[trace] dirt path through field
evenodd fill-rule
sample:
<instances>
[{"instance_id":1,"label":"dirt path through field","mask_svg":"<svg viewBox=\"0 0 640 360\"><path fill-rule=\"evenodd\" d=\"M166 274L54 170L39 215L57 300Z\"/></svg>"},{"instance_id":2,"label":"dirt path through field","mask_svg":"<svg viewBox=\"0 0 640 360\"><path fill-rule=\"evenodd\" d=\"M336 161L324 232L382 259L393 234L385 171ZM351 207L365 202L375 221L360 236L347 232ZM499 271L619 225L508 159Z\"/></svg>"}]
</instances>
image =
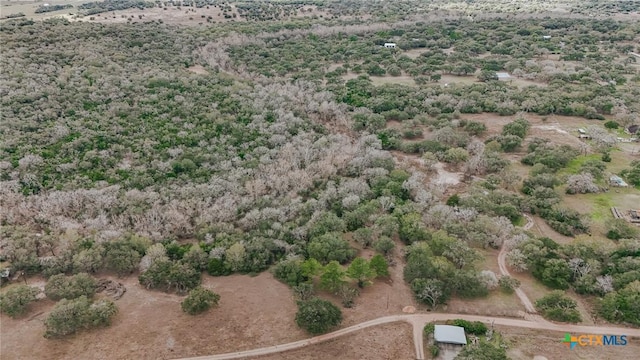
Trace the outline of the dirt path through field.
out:
<instances>
[{"instance_id":1,"label":"dirt path through field","mask_svg":"<svg viewBox=\"0 0 640 360\"><path fill-rule=\"evenodd\" d=\"M223 360L244 358L272 354L292 350L319 343L371 327L396 322L407 322L413 326L413 334L416 353L416 359L425 359L424 352L424 343L422 335L422 330L427 323L434 321L441 321L453 319L464 319L470 321L479 321L491 325L501 325L532 329L562 332L614 335L626 335L632 337L640 337L640 329L635 329L616 327L599 327L561 324L505 318L456 314L437 313L434 314L394 315L368 321L330 333L307 339L290 343L245 351L223 354L179 359L183 360Z\"/></svg>"},{"instance_id":2,"label":"dirt path through field","mask_svg":"<svg viewBox=\"0 0 640 360\"><path fill-rule=\"evenodd\" d=\"M535 308L530 300L527 296L522 289L518 288L515 291L518 297L528 313L535 314L536 312ZM506 265L507 248L503 245L498 256L498 261L501 274L504 276L511 276ZM527 230L531 229L534 224L533 220L528 214L523 214L527 222L523 228Z\"/></svg>"}]
</instances>

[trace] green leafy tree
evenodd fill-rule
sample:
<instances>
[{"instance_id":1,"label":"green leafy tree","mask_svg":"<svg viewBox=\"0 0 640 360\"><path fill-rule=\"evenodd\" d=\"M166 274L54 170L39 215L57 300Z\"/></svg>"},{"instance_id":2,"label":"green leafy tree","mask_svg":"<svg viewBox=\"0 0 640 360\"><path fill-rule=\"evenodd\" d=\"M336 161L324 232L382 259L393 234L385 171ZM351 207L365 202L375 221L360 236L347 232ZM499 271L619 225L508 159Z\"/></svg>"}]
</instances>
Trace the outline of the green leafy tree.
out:
<instances>
[{"instance_id":1,"label":"green leafy tree","mask_svg":"<svg viewBox=\"0 0 640 360\"><path fill-rule=\"evenodd\" d=\"M309 229L308 233L308 237L312 239L327 233L334 232L340 233L346 231L346 226L343 220L338 217L334 212L329 211L320 216L313 224Z\"/></svg>"},{"instance_id":2,"label":"green leafy tree","mask_svg":"<svg viewBox=\"0 0 640 360\"><path fill-rule=\"evenodd\" d=\"M428 240L429 238L429 234L423 224L421 215L418 213L408 213L400 217L400 221L399 234L401 240L408 244L412 244L414 242Z\"/></svg>"},{"instance_id":3,"label":"green leafy tree","mask_svg":"<svg viewBox=\"0 0 640 360\"><path fill-rule=\"evenodd\" d=\"M148 288L156 288L169 292L174 290L179 293L184 293L200 285L201 281L201 273L188 264L177 262L173 262L169 260L161 260L153 263L148 270L139 275L139 280L140 284Z\"/></svg>"},{"instance_id":4,"label":"green leafy tree","mask_svg":"<svg viewBox=\"0 0 640 360\"><path fill-rule=\"evenodd\" d=\"M375 220L374 225L375 233L381 237L379 238L386 237L390 238L398 233L399 225L398 221L396 217L388 214L385 214L380 216Z\"/></svg>"},{"instance_id":5,"label":"green leafy tree","mask_svg":"<svg viewBox=\"0 0 640 360\"><path fill-rule=\"evenodd\" d=\"M623 219L614 219L607 222L607 230L606 237L613 240L628 239L637 239L640 235L640 231L635 227L631 225Z\"/></svg>"},{"instance_id":6,"label":"green leafy tree","mask_svg":"<svg viewBox=\"0 0 640 360\"><path fill-rule=\"evenodd\" d=\"M471 270L466 271L464 270L456 270L450 281L456 294L461 297L466 298L472 298L486 296L488 295L488 289L485 283L481 279L480 274ZM447 277L440 276L441 279L446 279Z\"/></svg>"},{"instance_id":7,"label":"green leafy tree","mask_svg":"<svg viewBox=\"0 0 640 360\"><path fill-rule=\"evenodd\" d=\"M460 202L460 198L458 194L454 194L448 198L446 202L446 205L451 206L451 207L458 206Z\"/></svg>"},{"instance_id":8,"label":"green leafy tree","mask_svg":"<svg viewBox=\"0 0 640 360\"><path fill-rule=\"evenodd\" d=\"M617 129L619 128L619 124L617 122L610 120L611 121L606 121L604 124L605 128L610 129Z\"/></svg>"},{"instance_id":9,"label":"green leafy tree","mask_svg":"<svg viewBox=\"0 0 640 360\"><path fill-rule=\"evenodd\" d=\"M114 302L107 299L102 299L90 305L86 327L91 328L110 325L114 315L116 315L118 311L117 307Z\"/></svg>"},{"instance_id":10,"label":"green leafy tree","mask_svg":"<svg viewBox=\"0 0 640 360\"><path fill-rule=\"evenodd\" d=\"M327 233L311 240L307 247L307 252L310 258L313 258L322 263L327 263L331 261L337 261L340 263L344 263L351 259L355 255L356 251L350 247L349 243L342 238L342 234L333 232L331 233Z\"/></svg>"},{"instance_id":11,"label":"green leafy tree","mask_svg":"<svg viewBox=\"0 0 640 360\"><path fill-rule=\"evenodd\" d=\"M614 322L624 322L632 324L636 326L640 326L640 302L640 281L636 280L626 285L623 289L606 294L599 304L599 312L606 320Z\"/></svg>"},{"instance_id":12,"label":"green leafy tree","mask_svg":"<svg viewBox=\"0 0 640 360\"><path fill-rule=\"evenodd\" d=\"M300 266L301 270L301 273L305 278L310 279L322 272L323 266L322 268L322 264L315 259L313 257L302 262Z\"/></svg>"},{"instance_id":13,"label":"green leafy tree","mask_svg":"<svg viewBox=\"0 0 640 360\"><path fill-rule=\"evenodd\" d=\"M352 261L347 270L347 275L351 278L357 281L358 287L362 288L370 284L372 279L376 277L376 272L371 267L369 262L363 258L359 257Z\"/></svg>"},{"instance_id":14,"label":"green leafy tree","mask_svg":"<svg viewBox=\"0 0 640 360\"><path fill-rule=\"evenodd\" d=\"M455 358L455 360L507 360L508 358L505 349L483 340L482 340L476 345L469 345L465 346L462 350Z\"/></svg>"},{"instance_id":15,"label":"green leafy tree","mask_svg":"<svg viewBox=\"0 0 640 360\"><path fill-rule=\"evenodd\" d=\"M555 290L535 302L536 308L542 313L544 317L552 320L575 323L581 321L581 316L578 310L576 309L577 305L576 301L564 295L564 292L560 290Z\"/></svg>"},{"instance_id":16,"label":"green leafy tree","mask_svg":"<svg viewBox=\"0 0 640 360\"><path fill-rule=\"evenodd\" d=\"M514 121L505 125L502 131L502 135L506 136L509 135L513 135L523 139L526 137L530 124L528 121L522 118L519 118Z\"/></svg>"},{"instance_id":17,"label":"green leafy tree","mask_svg":"<svg viewBox=\"0 0 640 360\"><path fill-rule=\"evenodd\" d=\"M349 308L353 307L355 299L359 294L359 289L349 285L345 283L340 288L337 293L341 297L342 303L345 308Z\"/></svg>"},{"instance_id":18,"label":"green leafy tree","mask_svg":"<svg viewBox=\"0 0 640 360\"><path fill-rule=\"evenodd\" d=\"M445 152L443 157L443 161L448 163L457 164L464 162L469 158L469 154L467 150L462 148L453 148L449 149Z\"/></svg>"},{"instance_id":19,"label":"green leafy tree","mask_svg":"<svg viewBox=\"0 0 640 360\"><path fill-rule=\"evenodd\" d=\"M207 274L214 276L224 276L229 275L232 273L231 269L223 259L213 258L209 260L207 267Z\"/></svg>"},{"instance_id":20,"label":"green leafy tree","mask_svg":"<svg viewBox=\"0 0 640 360\"><path fill-rule=\"evenodd\" d=\"M293 290L294 294L298 299L303 301L308 300L314 295L314 287L312 283L301 283L293 287Z\"/></svg>"},{"instance_id":21,"label":"green leafy tree","mask_svg":"<svg viewBox=\"0 0 640 360\"><path fill-rule=\"evenodd\" d=\"M545 262L544 269L542 272L542 282L546 285L552 288L557 289L566 289L569 287L572 273L566 261L561 259L550 259Z\"/></svg>"},{"instance_id":22,"label":"green leafy tree","mask_svg":"<svg viewBox=\"0 0 640 360\"><path fill-rule=\"evenodd\" d=\"M97 284L94 278L84 272L73 276L65 276L64 274L60 274L50 277L45 286L45 293L47 297L53 300L68 299L73 299L81 296L92 297L95 293Z\"/></svg>"},{"instance_id":23,"label":"green leafy tree","mask_svg":"<svg viewBox=\"0 0 640 360\"><path fill-rule=\"evenodd\" d=\"M274 266L272 272L274 276L279 280L291 286L295 286L307 280L303 274L302 267L301 268L302 262L299 258L294 258L292 259L286 259L280 262Z\"/></svg>"},{"instance_id":24,"label":"green leafy tree","mask_svg":"<svg viewBox=\"0 0 640 360\"><path fill-rule=\"evenodd\" d=\"M387 255L391 253L395 247L395 243L389 237L385 236L381 236L373 245L373 248L377 251L385 255Z\"/></svg>"},{"instance_id":25,"label":"green leafy tree","mask_svg":"<svg viewBox=\"0 0 640 360\"><path fill-rule=\"evenodd\" d=\"M464 126L464 130L468 132L469 134L473 136L477 136L481 135L485 132L486 132L487 128L485 124L479 122L469 121Z\"/></svg>"},{"instance_id":26,"label":"green leafy tree","mask_svg":"<svg viewBox=\"0 0 640 360\"><path fill-rule=\"evenodd\" d=\"M331 261L324 267L322 275L320 277L320 283L321 287L329 291L336 293L345 282L346 273L337 261Z\"/></svg>"},{"instance_id":27,"label":"green leafy tree","mask_svg":"<svg viewBox=\"0 0 640 360\"><path fill-rule=\"evenodd\" d=\"M369 265L374 272L375 272L377 277L385 277L389 276L388 263L385 258L381 255L379 254L375 254L371 259L369 263Z\"/></svg>"},{"instance_id":28,"label":"green leafy tree","mask_svg":"<svg viewBox=\"0 0 640 360\"><path fill-rule=\"evenodd\" d=\"M123 276L132 273L138 266L142 257L141 253L134 248L133 244L125 241L118 241L105 244L105 264L108 269L116 272L118 276Z\"/></svg>"},{"instance_id":29,"label":"green leafy tree","mask_svg":"<svg viewBox=\"0 0 640 360\"><path fill-rule=\"evenodd\" d=\"M325 333L334 327L340 324L342 320L342 314L339 308L330 302L328 301L317 298L313 298L306 301L298 301L298 311L296 315L296 322L298 326L315 335Z\"/></svg>"},{"instance_id":30,"label":"green leafy tree","mask_svg":"<svg viewBox=\"0 0 640 360\"><path fill-rule=\"evenodd\" d=\"M522 143L523 139L515 135L504 135L499 137L498 136L497 141L500 145L501 149L506 152L512 152L518 148Z\"/></svg>"},{"instance_id":31,"label":"green leafy tree","mask_svg":"<svg viewBox=\"0 0 640 360\"><path fill-rule=\"evenodd\" d=\"M373 242L374 238L373 237L373 230L370 228L359 228L353 232L353 239L358 243L364 248L366 248L370 246Z\"/></svg>"},{"instance_id":32,"label":"green leafy tree","mask_svg":"<svg viewBox=\"0 0 640 360\"><path fill-rule=\"evenodd\" d=\"M209 256L201 247L197 245L193 245L185 254L182 259L184 263L191 265L193 268L199 271L206 271L209 261Z\"/></svg>"},{"instance_id":33,"label":"green leafy tree","mask_svg":"<svg viewBox=\"0 0 640 360\"><path fill-rule=\"evenodd\" d=\"M513 278L509 276L503 276L499 279L498 283L501 290L506 293L513 293L520 285L520 281L517 279Z\"/></svg>"},{"instance_id":34,"label":"green leafy tree","mask_svg":"<svg viewBox=\"0 0 640 360\"><path fill-rule=\"evenodd\" d=\"M498 80L498 77L495 71L486 70L482 70L479 76L478 77L479 80L483 82L496 81Z\"/></svg>"},{"instance_id":35,"label":"green leafy tree","mask_svg":"<svg viewBox=\"0 0 640 360\"><path fill-rule=\"evenodd\" d=\"M30 303L36 300L36 295L40 292L37 288L26 286L28 285L18 285L8 289L4 294L0 295L0 311L14 318L22 315L26 313Z\"/></svg>"},{"instance_id":36,"label":"green leafy tree","mask_svg":"<svg viewBox=\"0 0 640 360\"><path fill-rule=\"evenodd\" d=\"M464 327L465 332L469 334L480 335L485 335L488 329L485 324L479 321L473 321L473 322L461 319L455 319L451 322L456 326Z\"/></svg>"},{"instance_id":37,"label":"green leafy tree","mask_svg":"<svg viewBox=\"0 0 640 360\"><path fill-rule=\"evenodd\" d=\"M433 308L442 303L446 302L450 295L448 289L442 281L435 279L426 279L418 278L411 282L411 287L416 297L416 299L428 305Z\"/></svg>"},{"instance_id":38,"label":"green leafy tree","mask_svg":"<svg viewBox=\"0 0 640 360\"><path fill-rule=\"evenodd\" d=\"M72 334L80 330L90 328L109 325L113 317L117 312L117 308L114 303L105 299L92 305L88 297L82 296L72 300L64 299L58 302L45 321L45 337L50 338L63 336Z\"/></svg>"},{"instance_id":39,"label":"green leafy tree","mask_svg":"<svg viewBox=\"0 0 640 360\"><path fill-rule=\"evenodd\" d=\"M100 245L94 245L89 249L85 249L73 255L72 264L73 272L77 273L82 272L91 273L95 273L103 267L104 261L103 257L104 253L104 248Z\"/></svg>"},{"instance_id":40,"label":"green leafy tree","mask_svg":"<svg viewBox=\"0 0 640 360\"><path fill-rule=\"evenodd\" d=\"M414 279L423 278L421 279L437 278L437 271L433 263L434 255L429 246L426 242L418 242L406 248L407 258L407 263L404 269L404 277L406 282L411 283Z\"/></svg>"},{"instance_id":41,"label":"green leafy tree","mask_svg":"<svg viewBox=\"0 0 640 360\"><path fill-rule=\"evenodd\" d=\"M246 254L246 250L245 245L239 242L234 244L226 250L225 255L225 262L230 270L233 272L239 271L244 265Z\"/></svg>"},{"instance_id":42,"label":"green leafy tree","mask_svg":"<svg viewBox=\"0 0 640 360\"><path fill-rule=\"evenodd\" d=\"M217 306L220 299L220 296L212 291L201 287L197 287L189 291L188 296L181 303L182 310L187 313L191 315L195 315L206 311L213 306Z\"/></svg>"}]
</instances>

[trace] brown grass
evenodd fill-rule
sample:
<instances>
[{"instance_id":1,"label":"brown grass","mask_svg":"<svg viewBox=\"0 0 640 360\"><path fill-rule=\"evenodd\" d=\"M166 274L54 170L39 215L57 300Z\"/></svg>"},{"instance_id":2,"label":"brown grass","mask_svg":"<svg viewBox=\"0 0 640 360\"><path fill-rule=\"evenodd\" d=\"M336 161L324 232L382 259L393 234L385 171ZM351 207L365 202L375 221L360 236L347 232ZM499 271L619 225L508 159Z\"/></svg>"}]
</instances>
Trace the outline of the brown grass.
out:
<instances>
[{"instance_id":1,"label":"brown grass","mask_svg":"<svg viewBox=\"0 0 640 360\"><path fill-rule=\"evenodd\" d=\"M2 327L0 353L8 359L163 359L204 355L244 350L296 341L311 336L298 328L295 322L296 304L290 288L274 279L268 271L257 276L235 275L224 277L203 276L203 286L221 294L220 306L198 316L185 315L180 308L181 296L143 289L135 276L117 280L125 284L127 291L117 303L119 313L110 327L86 331L64 339L48 340L44 338L44 320L55 304L48 300L39 301L24 318L14 320L4 315L0 319ZM343 309L344 327L382 316L401 313L404 306L415 305L411 291L402 279L402 251L398 248L396 255L397 266L390 268L391 276L386 279L376 280L373 285L362 290L354 308ZM401 346L385 344L389 330L374 330L373 334L384 334L379 337L375 336L368 342L379 342L380 352L387 351L389 358L393 358L394 354L404 354ZM321 293L322 297L329 298L339 305L340 301L336 297ZM371 250L364 250L361 255L369 258L372 254ZM29 279L29 284L42 283L41 279ZM412 352L413 348L409 346L407 351ZM411 337L407 336L407 341L411 343Z\"/></svg>"},{"instance_id":2,"label":"brown grass","mask_svg":"<svg viewBox=\"0 0 640 360\"><path fill-rule=\"evenodd\" d=\"M31 320L20 319L14 320L2 315L2 338L0 349L3 358L22 359L34 358L41 359L162 359L210 354L242 350L288 342L306 338L306 334L295 326L294 319L297 308L288 287L278 282L267 272L255 277L240 275L216 278L204 276L203 286L211 289L221 295L220 306L201 315L191 316L183 313L180 307L181 296L143 289L134 276L120 281L128 288L126 294L117 302L119 313L110 327L83 332L65 339L51 340L43 339L44 327L43 322L54 303L47 300L41 301L27 317L37 315Z\"/></svg>"},{"instance_id":3,"label":"brown grass","mask_svg":"<svg viewBox=\"0 0 640 360\"><path fill-rule=\"evenodd\" d=\"M293 351L261 357L258 359L269 360L299 360L332 359L357 360L363 359L380 360L392 360L415 359L412 337L412 329L409 324L401 323L394 323L363 330L347 336L316 345Z\"/></svg>"},{"instance_id":4,"label":"brown grass","mask_svg":"<svg viewBox=\"0 0 640 360\"><path fill-rule=\"evenodd\" d=\"M640 353L640 342L636 339L628 339L628 344L625 346L579 346L571 350L562 342L565 333L561 332L544 331L500 326L495 326L496 330L501 333L502 337L508 345L507 353L508 357L517 360L530 360L537 356L543 356L550 360L561 359L571 360L576 359L594 359L603 360L636 359L639 351ZM571 334L574 335L583 335L581 334Z\"/></svg>"}]
</instances>

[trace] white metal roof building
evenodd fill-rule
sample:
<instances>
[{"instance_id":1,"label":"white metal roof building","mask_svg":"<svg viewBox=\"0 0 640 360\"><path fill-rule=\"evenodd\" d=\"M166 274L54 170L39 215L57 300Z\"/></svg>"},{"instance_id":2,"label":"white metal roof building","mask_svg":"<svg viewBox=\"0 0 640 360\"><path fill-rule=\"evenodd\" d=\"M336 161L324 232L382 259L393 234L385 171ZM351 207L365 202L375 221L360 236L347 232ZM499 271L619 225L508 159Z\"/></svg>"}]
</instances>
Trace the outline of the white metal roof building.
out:
<instances>
[{"instance_id":1,"label":"white metal roof building","mask_svg":"<svg viewBox=\"0 0 640 360\"><path fill-rule=\"evenodd\" d=\"M434 338L437 343L445 343L463 345L467 344L464 328L458 326L444 325L434 325Z\"/></svg>"}]
</instances>

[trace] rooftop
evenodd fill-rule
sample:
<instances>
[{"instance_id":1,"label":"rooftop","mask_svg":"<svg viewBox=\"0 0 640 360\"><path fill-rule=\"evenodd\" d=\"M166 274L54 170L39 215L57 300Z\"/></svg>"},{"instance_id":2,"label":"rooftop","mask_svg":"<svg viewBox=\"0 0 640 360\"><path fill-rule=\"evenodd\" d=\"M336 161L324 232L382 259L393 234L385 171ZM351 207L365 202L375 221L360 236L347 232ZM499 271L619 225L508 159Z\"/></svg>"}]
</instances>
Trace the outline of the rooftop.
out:
<instances>
[{"instance_id":1,"label":"rooftop","mask_svg":"<svg viewBox=\"0 0 640 360\"><path fill-rule=\"evenodd\" d=\"M463 345L467 344L464 328L458 326L444 325L435 325L434 330L434 337L437 343L446 343Z\"/></svg>"}]
</instances>

